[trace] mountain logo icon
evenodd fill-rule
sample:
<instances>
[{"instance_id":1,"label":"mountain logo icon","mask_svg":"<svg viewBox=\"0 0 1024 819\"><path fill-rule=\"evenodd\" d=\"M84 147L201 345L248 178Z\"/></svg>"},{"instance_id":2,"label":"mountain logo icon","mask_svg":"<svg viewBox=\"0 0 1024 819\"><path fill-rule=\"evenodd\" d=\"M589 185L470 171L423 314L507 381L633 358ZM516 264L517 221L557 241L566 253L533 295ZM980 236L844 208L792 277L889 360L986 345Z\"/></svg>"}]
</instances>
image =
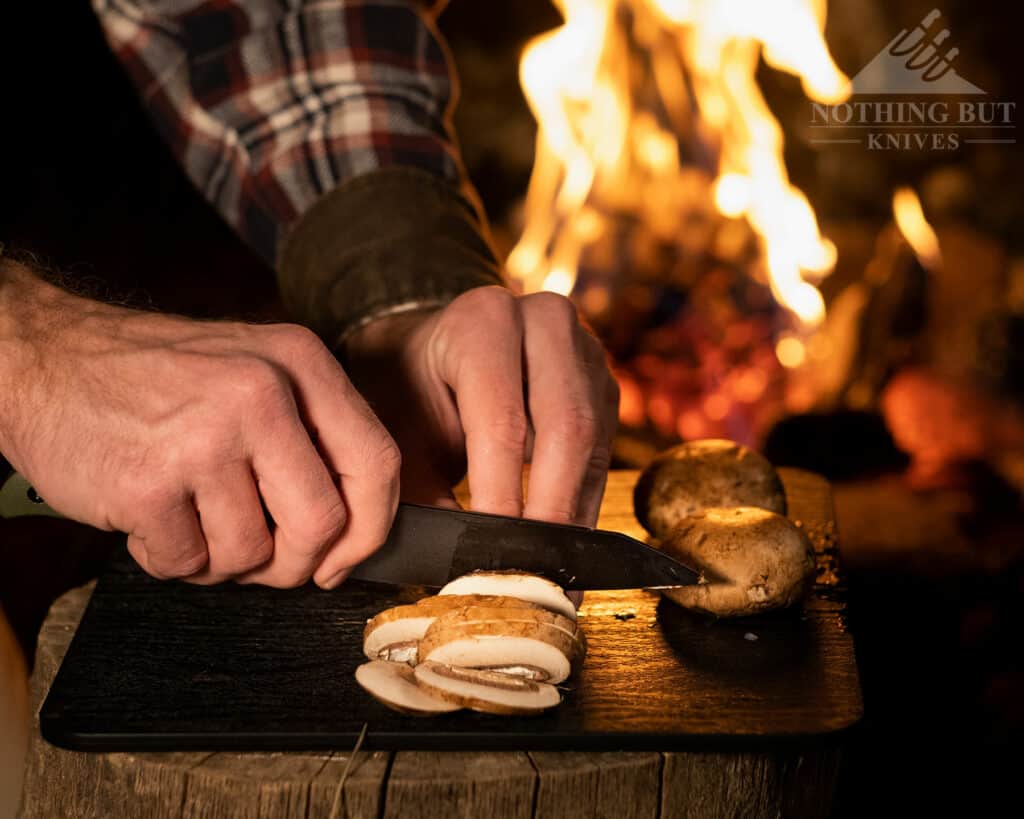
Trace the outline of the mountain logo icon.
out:
<instances>
[{"instance_id":1,"label":"mountain logo icon","mask_svg":"<svg viewBox=\"0 0 1024 819\"><path fill-rule=\"evenodd\" d=\"M869 95L904 94L981 95L987 93L958 74L951 63L959 53L959 48L942 49L951 32L935 22L941 15L940 9L933 9L914 29L902 31L852 79L852 93Z\"/></svg>"}]
</instances>

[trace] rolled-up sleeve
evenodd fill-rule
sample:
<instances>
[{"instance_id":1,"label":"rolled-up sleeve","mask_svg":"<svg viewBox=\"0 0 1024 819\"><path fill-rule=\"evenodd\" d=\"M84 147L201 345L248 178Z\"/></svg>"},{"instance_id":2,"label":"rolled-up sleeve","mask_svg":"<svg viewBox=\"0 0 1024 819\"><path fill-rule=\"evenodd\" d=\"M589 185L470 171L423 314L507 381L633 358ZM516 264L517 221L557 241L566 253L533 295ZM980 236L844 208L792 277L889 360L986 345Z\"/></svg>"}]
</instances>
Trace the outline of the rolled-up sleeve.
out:
<instances>
[{"instance_id":1,"label":"rolled-up sleeve","mask_svg":"<svg viewBox=\"0 0 1024 819\"><path fill-rule=\"evenodd\" d=\"M382 312L444 302L470 287L501 282L482 216L465 181L450 128L449 113L454 92L447 56L431 16L415 3L390 0L92 0L110 44L132 78L158 129L194 184L249 245L277 269L285 301L297 317L331 339Z\"/></svg>"}]
</instances>

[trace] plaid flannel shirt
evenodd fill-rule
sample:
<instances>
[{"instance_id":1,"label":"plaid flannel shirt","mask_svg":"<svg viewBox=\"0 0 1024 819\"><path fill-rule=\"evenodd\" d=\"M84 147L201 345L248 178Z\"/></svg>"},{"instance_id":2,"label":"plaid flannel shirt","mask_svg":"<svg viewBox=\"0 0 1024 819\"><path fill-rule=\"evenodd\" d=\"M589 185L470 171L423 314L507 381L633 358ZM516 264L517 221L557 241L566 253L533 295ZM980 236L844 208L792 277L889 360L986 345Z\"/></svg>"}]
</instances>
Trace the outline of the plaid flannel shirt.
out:
<instances>
[{"instance_id":1,"label":"plaid flannel shirt","mask_svg":"<svg viewBox=\"0 0 1024 819\"><path fill-rule=\"evenodd\" d=\"M413 2L394 0L91 0L112 48L124 65L160 131L193 183L252 247L277 269L286 302L299 318L333 340L382 312L446 302L469 287L500 282L481 215L465 182L448 119L454 90L445 51L431 14Z\"/></svg>"}]
</instances>

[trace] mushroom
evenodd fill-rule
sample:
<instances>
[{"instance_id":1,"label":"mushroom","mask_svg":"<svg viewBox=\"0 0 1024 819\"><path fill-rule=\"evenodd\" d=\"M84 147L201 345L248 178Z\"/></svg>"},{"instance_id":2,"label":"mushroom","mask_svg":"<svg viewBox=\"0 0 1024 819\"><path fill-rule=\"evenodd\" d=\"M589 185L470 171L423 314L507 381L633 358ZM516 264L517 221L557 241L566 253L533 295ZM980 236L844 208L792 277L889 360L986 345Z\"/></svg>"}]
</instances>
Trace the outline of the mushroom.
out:
<instances>
[{"instance_id":1,"label":"mushroom","mask_svg":"<svg viewBox=\"0 0 1024 819\"><path fill-rule=\"evenodd\" d=\"M451 581L440 590L439 596L458 594L463 595L473 594L507 596L530 602L575 621L576 617L575 606L560 586L544 578L530 573L510 571L476 571Z\"/></svg>"},{"instance_id":2,"label":"mushroom","mask_svg":"<svg viewBox=\"0 0 1024 819\"><path fill-rule=\"evenodd\" d=\"M386 610L369 620L364 631L364 651L371 661L358 667L356 677L362 687L389 707L414 714L444 713L462 707L498 714L533 714L558 704L560 696L553 684L563 682L585 655L586 640L575 618L575 607L560 587L541 577L520 572L476 572L449 583L438 596Z\"/></svg>"},{"instance_id":3,"label":"mushroom","mask_svg":"<svg viewBox=\"0 0 1024 819\"><path fill-rule=\"evenodd\" d=\"M760 507L779 514L786 514L786 502L783 486L773 467L763 456L748 448L730 441L710 439L684 443L658 455L640 476L634 491L634 506L637 518L653 536L663 538L687 517L712 507Z\"/></svg>"},{"instance_id":4,"label":"mushroom","mask_svg":"<svg viewBox=\"0 0 1024 819\"><path fill-rule=\"evenodd\" d=\"M461 707L449 698L440 698L431 695L428 690L418 685L414 677L412 668L402 663L374 660L357 667L355 675L357 682L376 699L392 709L416 716L430 716L457 711Z\"/></svg>"},{"instance_id":5,"label":"mushroom","mask_svg":"<svg viewBox=\"0 0 1024 819\"><path fill-rule=\"evenodd\" d=\"M505 669L524 668L538 671L536 675L552 683L560 683L570 675L573 665L581 659L584 649L583 641L563 627L531 617L535 612L510 609L504 618L470 622L445 616L437 619L428 629L419 645L418 658L420 663L430 661L467 668L490 669Z\"/></svg>"},{"instance_id":6,"label":"mushroom","mask_svg":"<svg viewBox=\"0 0 1024 819\"><path fill-rule=\"evenodd\" d=\"M799 601L809 588L815 565L812 547L803 532L785 517L764 509L752 507L709 508L686 519L659 544L663 550L702 571L701 582L697 585L665 589L662 594L685 608L724 617L748 615L789 606Z\"/></svg>"},{"instance_id":7,"label":"mushroom","mask_svg":"<svg viewBox=\"0 0 1024 819\"><path fill-rule=\"evenodd\" d=\"M436 617L453 610L476 604L489 606L493 608L511 607L516 608L532 608L542 612L541 607L516 598L478 595L450 595L427 597L415 604L398 606L384 611L369 620L364 630L364 652L369 660L380 659L415 664L417 644Z\"/></svg>"},{"instance_id":8,"label":"mushroom","mask_svg":"<svg viewBox=\"0 0 1024 819\"><path fill-rule=\"evenodd\" d=\"M586 643L583 631L576 622L559 614L535 607L527 608L518 608L511 606L495 608L482 603L453 609L438 617L432 625L436 633L465 625L490 624L494 635L500 637L507 635L510 624L517 623L528 629L533 626L549 627L562 633L571 642L567 655L571 664L582 660L586 652ZM513 663L492 667L503 670L507 673L516 673L538 679L547 679L547 676L537 676L513 669L521 664ZM546 634L545 628L539 628L537 633Z\"/></svg>"},{"instance_id":9,"label":"mushroom","mask_svg":"<svg viewBox=\"0 0 1024 819\"><path fill-rule=\"evenodd\" d=\"M417 666L413 671L417 685L426 692L452 703L454 707L464 707L487 713L509 715L525 715L538 713L558 704L561 698L557 689L551 684L513 677L492 671L473 668L465 668L437 662L427 661Z\"/></svg>"}]
</instances>

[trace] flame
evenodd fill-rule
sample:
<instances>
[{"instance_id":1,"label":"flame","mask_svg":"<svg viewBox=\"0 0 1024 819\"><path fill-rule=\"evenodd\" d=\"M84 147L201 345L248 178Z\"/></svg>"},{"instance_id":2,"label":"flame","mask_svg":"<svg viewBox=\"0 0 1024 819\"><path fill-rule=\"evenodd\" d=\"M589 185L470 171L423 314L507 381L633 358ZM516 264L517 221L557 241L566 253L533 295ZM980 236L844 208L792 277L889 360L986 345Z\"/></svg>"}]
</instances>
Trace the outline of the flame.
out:
<instances>
[{"instance_id":1,"label":"flame","mask_svg":"<svg viewBox=\"0 0 1024 819\"><path fill-rule=\"evenodd\" d=\"M940 247L936 233L925 218L920 200L914 191L908 187L901 187L894 192L892 207L896 224L903 236L908 242L921 263L926 269L934 270L940 266L942 261Z\"/></svg>"},{"instance_id":2,"label":"flame","mask_svg":"<svg viewBox=\"0 0 1024 819\"><path fill-rule=\"evenodd\" d=\"M820 235L813 209L804 194L790 184L782 156L783 136L755 81L760 56L772 67L797 75L807 96L816 101L835 104L849 96L850 83L833 62L822 35L826 0L555 0L565 24L530 41L523 54L519 71L524 91L538 123L536 158L526 199L524 229L506 264L527 292L544 289L570 294L583 251L602 236L616 215L640 216L659 236L681 232L674 203L683 197L686 166L700 166L713 177L713 202L723 217L746 219L760 238L763 261L773 295L809 329L823 320L826 306L814 283L829 273L837 260L835 247Z\"/></svg>"}]
</instances>

